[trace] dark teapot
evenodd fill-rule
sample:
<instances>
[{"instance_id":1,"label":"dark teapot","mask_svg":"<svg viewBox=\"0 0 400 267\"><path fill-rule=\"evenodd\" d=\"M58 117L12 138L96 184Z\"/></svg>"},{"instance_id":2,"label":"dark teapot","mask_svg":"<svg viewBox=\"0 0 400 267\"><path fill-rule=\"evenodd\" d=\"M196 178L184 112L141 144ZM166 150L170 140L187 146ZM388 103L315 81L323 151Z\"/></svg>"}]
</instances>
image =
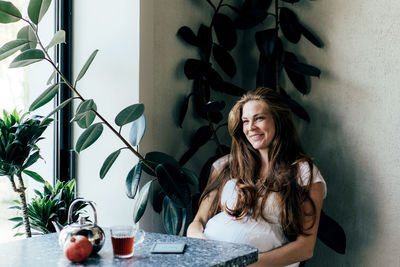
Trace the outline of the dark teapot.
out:
<instances>
[{"instance_id":1,"label":"dark teapot","mask_svg":"<svg viewBox=\"0 0 400 267\"><path fill-rule=\"evenodd\" d=\"M71 237L75 235L82 235L88 238L92 245L92 254L97 253L103 247L105 240L105 236L104 232L97 224L97 217L96 210L92 202L84 199L78 198L72 202L69 208L68 213L68 225L64 226L54 221L52 222L59 236L59 245L63 248L66 241ZM79 202L87 202L92 208L94 212L94 223L87 223L84 217L79 217L79 222L72 223L72 213L74 205Z\"/></svg>"}]
</instances>

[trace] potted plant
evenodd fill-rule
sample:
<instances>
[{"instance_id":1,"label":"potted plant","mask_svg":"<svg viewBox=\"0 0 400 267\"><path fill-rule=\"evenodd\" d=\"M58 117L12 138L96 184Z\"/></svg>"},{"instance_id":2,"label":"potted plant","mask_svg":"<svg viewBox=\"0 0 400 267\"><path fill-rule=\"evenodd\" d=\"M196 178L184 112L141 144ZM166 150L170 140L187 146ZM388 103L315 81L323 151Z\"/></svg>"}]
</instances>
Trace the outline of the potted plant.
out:
<instances>
[{"instance_id":1,"label":"potted plant","mask_svg":"<svg viewBox=\"0 0 400 267\"><path fill-rule=\"evenodd\" d=\"M35 190L35 196L27 205L27 214L31 224L32 234L44 234L51 233L56 231L52 222L54 221L63 226L67 225L68 221L68 210L70 205L75 198L75 180L71 180L67 182L58 181L54 187L47 182L44 183L42 192ZM72 217L73 221L77 221L80 216L85 213L84 209L88 204L81 202L76 204L72 212ZM23 220L20 215L9 220L17 222L13 228L17 228L23 225ZM21 210L20 201L16 200L14 201L17 205L10 207L10 209L14 209ZM16 233L15 236L20 235L23 233ZM87 216L85 216L86 221L88 221Z\"/></svg>"},{"instance_id":2,"label":"potted plant","mask_svg":"<svg viewBox=\"0 0 400 267\"><path fill-rule=\"evenodd\" d=\"M42 139L41 136L47 127L52 121L50 118L42 119L38 116L29 117L25 118L27 114L20 115L15 109L12 113L4 112L4 117L0 119L0 176L7 176L14 191L19 195L19 199L22 216L22 221L24 225L26 237L31 237L31 229L28 215L25 191L26 189L23 179L22 174L26 174L36 180L41 182L45 182L36 172L26 170L40 158L39 149L37 142Z\"/></svg>"}]
</instances>

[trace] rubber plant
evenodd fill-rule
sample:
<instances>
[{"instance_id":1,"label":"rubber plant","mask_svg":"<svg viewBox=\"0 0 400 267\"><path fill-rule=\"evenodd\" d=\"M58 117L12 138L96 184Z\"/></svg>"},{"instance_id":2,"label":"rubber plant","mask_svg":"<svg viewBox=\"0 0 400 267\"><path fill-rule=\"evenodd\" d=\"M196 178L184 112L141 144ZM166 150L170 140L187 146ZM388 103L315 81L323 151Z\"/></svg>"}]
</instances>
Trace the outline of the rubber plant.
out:
<instances>
[{"instance_id":1,"label":"rubber plant","mask_svg":"<svg viewBox=\"0 0 400 267\"><path fill-rule=\"evenodd\" d=\"M35 196L27 205L27 212L31 225L32 235L39 234L44 234L51 233L56 231L51 221L56 221L65 226L68 222L68 209L70 205L75 199L75 180L71 180L66 182L57 181L54 187L47 182L43 182L43 191L41 192L35 189ZM73 221L77 221L79 217L84 215L86 213L84 209L87 205L86 203L78 203L72 212ZM18 228L23 224L22 216L18 216L10 219L11 221L15 221L16 223L13 229ZM20 205L20 201L15 200L15 206L10 207L10 209L15 209L19 211L21 210ZM21 235L23 233L16 233L15 236ZM89 216L84 216L87 221Z\"/></svg>"},{"instance_id":2,"label":"rubber plant","mask_svg":"<svg viewBox=\"0 0 400 267\"><path fill-rule=\"evenodd\" d=\"M72 121L84 130L77 140L75 148L78 153L88 148L99 139L105 125L124 145L110 154L105 160L98 174L102 180L123 150L128 150L138 158L138 163L132 167L126 178L127 196L136 199L134 206L134 222L139 221L145 211L149 197L152 196L153 207L162 214L164 225L168 233L179 234L183 235L192 219L192 196L198 193L196 175L188 169L182 168L174 158L164 153L156 151L150 152L143 156L135 149L143 136L146 128L143 104L133 104L123 109L116 115L113 123L109 122L97 111L97 107L93 99L86 99L78 90L78 83L84 76L98 53L96 49L89 57L73 82L66 79L50 55L49 51L58 45L65 43L65 32L61 30L57 31L47 45L43 44L39 36L40 22L51 4L51 0L29 0L26 19L22 15L18 8L8 1L0 1L0 23L6 24L23 20L26 24L18 33L16 39L8 42L0 48L0 60L19 52L10 64L10 68L24 67L40 61L46 61L55 69L48 81L48 87L30 106L29 110L33 111L50 102L57 95L60 83L64 84L73 92L73 96L60 104L46 116L45 121L68 104L75 100L79 103ZM142 174L142 170L155 178L148 182L138 191L139 182ZM122 136L122 128L128 124L131 128L130 137Z\"/></svg>"},{"instance_id":3,"label":"rubber plant","mask_svg":"<svg viewBox=\"0 0 400 267\"><path fill-rule=\"evenodd\" d=\"M192 103L195 116L201 119L204 124L197 129L191 139L190 146L188 150L181 156L179 162L182 166L186 164L200 148L206 144L211 140L215 143L215 154L206 160L199 177L199 192L203 191L207 182L210 166L218 158L230 152L230 148L222 143L218 135L218 130L222 127L226 126L226 121L222 113L226 105L225 101L221 99L217 99L212 92L219 92L225 95L236 97L243 95L246 91L238 86L230 82L237 72L236 61L231 53L237 44L237 30L231 17L229 11L238 9L226 3L230 1L218 0L216 5L212 0L204 1L212 8L212 14L210 22L206 25L202 23L197 30L197 34L188 26L183 26L179 28L177 34L185 43L198 50L199 58L192 58L186 59L184 66L184 73L188 80L193 81L193 85L183 102L179 114L179 126L182 127L184 121L188 110L189 104Z\"/></svg>"},{"instance_id":4,"label":"rubber plant","mask_svg":"<svg viewBox=\"0 0 400 267\"><path fill-rule=\"evenodd\" d=\"M22 175L23 173L40 182L44 182L40 175L27 169L31 166L40 158L39 149L37 142L42 139L41 136L52 120L49 118L43 119L37 116L29 118L25 118L27 114L21 115L15 110L11 113L3 111L3 118L0 118L0 176L7 176L10 181L13 190L18 194L20 207L22 215L21 222L24 226L26 237L31 237L31 228L29 219L25 193L26 189Z\"/></svg>"}]
</instances>

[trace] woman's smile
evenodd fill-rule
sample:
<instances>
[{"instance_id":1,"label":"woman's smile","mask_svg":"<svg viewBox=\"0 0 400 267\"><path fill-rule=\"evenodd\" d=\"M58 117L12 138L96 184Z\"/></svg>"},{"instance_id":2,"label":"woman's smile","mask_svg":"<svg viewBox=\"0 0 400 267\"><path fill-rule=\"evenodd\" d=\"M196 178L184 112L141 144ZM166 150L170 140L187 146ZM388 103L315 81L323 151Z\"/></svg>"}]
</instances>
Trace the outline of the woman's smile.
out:
<instances>
[{"instance_id":1,"label":"woman's smile","mask_svg":"<svg viewBox=\"0 0 400 267\"><path fill-rule=\"evenodd\" d=\"M271 114L269 112L267 104L262 101L254 100L246 103L243 107L242 114L243 132L248 140L255 149L259 150L263 149L267 149L271 143L275 135L275 124Z\"/></svg>"}]
</instances>

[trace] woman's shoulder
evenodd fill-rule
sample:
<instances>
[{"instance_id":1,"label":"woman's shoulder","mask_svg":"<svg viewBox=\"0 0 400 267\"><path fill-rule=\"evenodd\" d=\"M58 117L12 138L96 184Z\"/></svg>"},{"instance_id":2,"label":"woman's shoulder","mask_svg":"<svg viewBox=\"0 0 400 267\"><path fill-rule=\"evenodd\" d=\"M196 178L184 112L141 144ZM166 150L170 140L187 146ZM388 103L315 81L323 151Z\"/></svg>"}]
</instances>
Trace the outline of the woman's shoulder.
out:
<instances>
[{"instance_id":1,"label":"woman's shoulder","mask_svg":"<svg viewBox=\"0 0 400 267\"><path fill-rule=\"evenodd\" d=\"M324 198L326 197L327 191L327 186L325 181L319 169L314 162L306 160L302 160L304 161L299 161L297 164L299 172L299 181L298 181L300 185L305 186L309 183L311 176L312 178L312 183L322 183L323 188L324 192Z\"/></svg>"},{"instance_id":2,"label":"woman's shoulder","mask_svg":"<svg viewBox=\"0 0 400 267\"><path fill-rule=\"evenodd\" d=\"M218 172L220 172L231 160L231 156L232 155L228 154L222 157L221 157L215 161L212 165L213 168Z\"/></svg>"}]
</instances>

